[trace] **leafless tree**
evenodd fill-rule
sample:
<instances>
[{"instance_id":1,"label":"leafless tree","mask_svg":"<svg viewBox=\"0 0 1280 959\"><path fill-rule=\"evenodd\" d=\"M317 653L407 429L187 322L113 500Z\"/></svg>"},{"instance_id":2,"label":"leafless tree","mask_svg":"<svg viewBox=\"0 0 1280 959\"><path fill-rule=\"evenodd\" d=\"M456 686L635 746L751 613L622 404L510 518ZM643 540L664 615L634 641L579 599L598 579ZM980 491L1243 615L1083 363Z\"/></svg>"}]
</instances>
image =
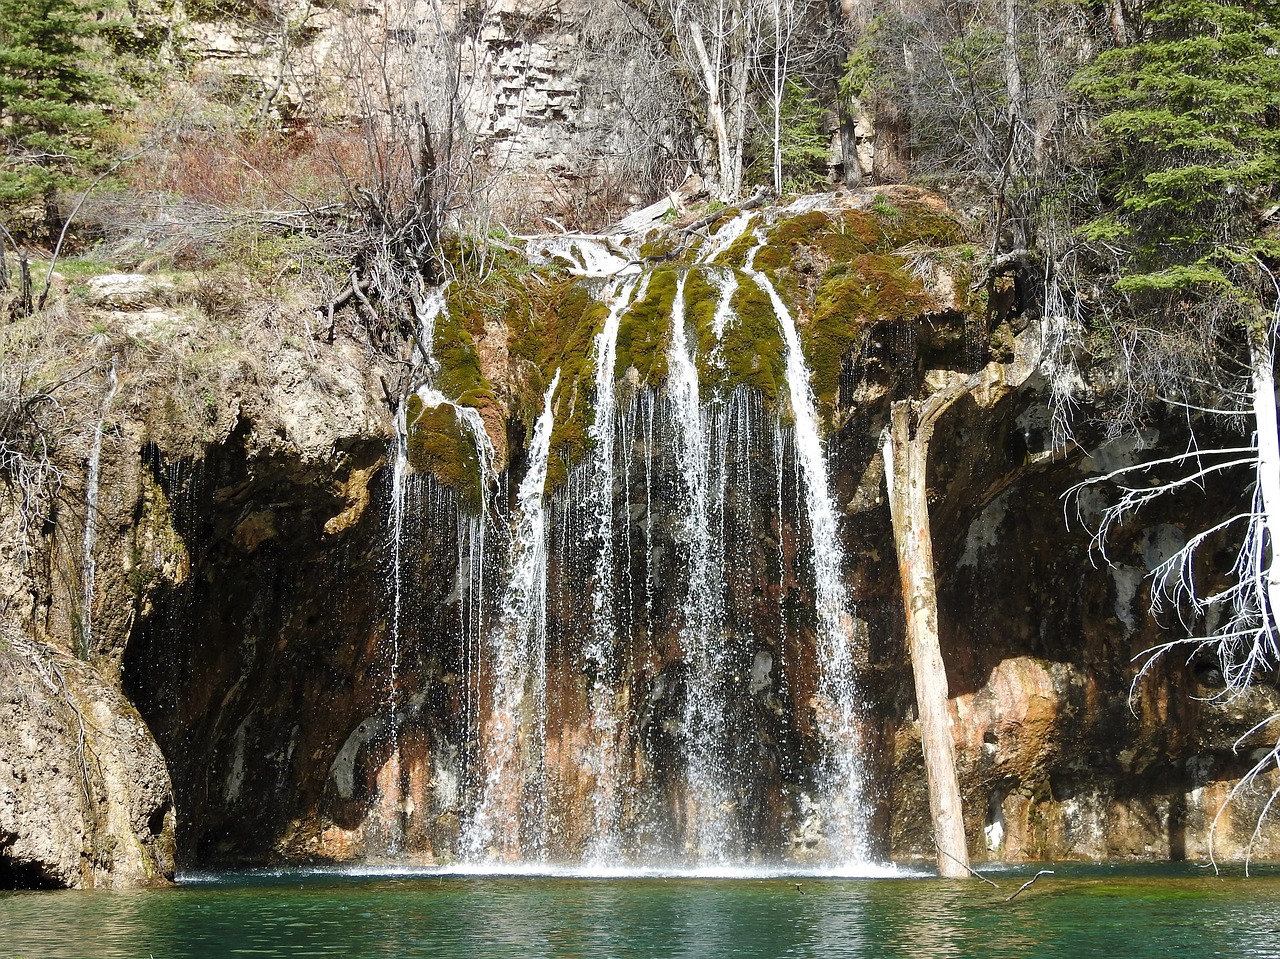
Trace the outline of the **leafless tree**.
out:
<instances>
[{"instance_id":1,"label":"leafless tree","mask_svg":"<svg viewBox=\"0 0 1280 959\"><path fill-rule=\"evenodd\" d=\"M344 75L340 101L350 103L353 148L329 153L345 192L345 207L336 219L326 210L331 242L351 260L349 280L328 305L330 310L354 300L375 342L383 342L389 332L421 311L425 287L439 282L457 265L445 254L444 242L448 229L471 225L483 214L483 196L492 176L482 157L481 140L488 106L482 30L492 8L486 4L465 6L436 0L421 5L408 0L377 10L365 7L349 9L326 69ZM317 126L325 122L319 97L311 106Z\"/></svg>"},{"instance_id":2,"label":"leafless tree","mask_svg":"<svg viewBox=\"0 0 1280 959\"><path fill-rule=\"evenodd\" d=\"M1280 332L1280 279L1259 262L1267 306L1241 315L1241 303L1203 304L1194 321L1166 329L1129 324L1120 341L1123 370L1130 374L1118 389L1131 412L1152 403L1181 410L1192 429L1190 444L1181 452L1121 467L1078 484L1068 492L1069 499L1094 486L1118 493L1093 530L1095 544L1105 557L1109 534L1144 508L1190 489L1212 486L1244 492L1240 509L1189 535L1184 544L1152 571L1151 608L1154 614L1171 607L1186 635L1146 650L1135 684L1159 659L1176 650L1210 655L1219 663L1225 683L1217 699L1232 701L1280 666L1280 431L1278 427L1275 373L1277 337ZM1273 733L1274 743L1232 789L1228 802L1271 770L1280 769L1280 733ZM1229 567L1215 564L1223 540L1239 544ZM1247 732L1236 746L1280 721L1274 714ZM1256 825L1255 840L1280 792L1274 789ZM1201 437L1210 428L1215 435L1239 436L1236 443L1204 442ZM1197 345L1187 333L1207 339Z\"/></svg>"},{"instance_id":3,"label":"leafless tree","mask_svg":"<svg viewBox=\"0 0 1280 959\"><path fill-rule=\"evenodd\" d=\"M632 50L649 55L648 70L665 74L667 91L674 87L682 93L690 151L687 159L713 197L729 202L744 194L747 161L757 141L773 154L763 165L780 186L781 144L787 133L782 122L782 104L788 81L828 67L833 55L833 30L826 6L814 0L615 0L618 17L613 27L619 36L629 37ZM669 114L669 95L664 106Z\"/></svg>"}]
</instances>

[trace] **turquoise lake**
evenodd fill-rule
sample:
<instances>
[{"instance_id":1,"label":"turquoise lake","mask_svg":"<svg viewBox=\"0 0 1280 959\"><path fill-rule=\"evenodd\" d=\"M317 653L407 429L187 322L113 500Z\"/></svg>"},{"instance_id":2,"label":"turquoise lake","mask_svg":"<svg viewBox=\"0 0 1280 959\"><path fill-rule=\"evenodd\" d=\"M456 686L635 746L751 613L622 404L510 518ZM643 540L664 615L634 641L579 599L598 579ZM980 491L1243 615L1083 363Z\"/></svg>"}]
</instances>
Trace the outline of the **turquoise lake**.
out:
<instances>
[{"instance_id":1,"label":"turquoise lake","mask_svg":"<svg viewBox=\"0 0 1280 959\"><path fill-rule=\"evenodd\" d=\"M1055 875L1043 877L1011 902L1005 901L1035 870L990 873L1000 890L979 882L910 878L843 879L803 876L761 878L493 876L384 871L361 875L301 871L196 875L169 889L120 892L96 891L0 893L0 958L97 959L252 956L265 957L612 957L990 957L1280 957L1280 870L1269 868L1246 879L1237 871L1217 876L1196 867L1055 866Z\"/></svg>"}]
</instances>

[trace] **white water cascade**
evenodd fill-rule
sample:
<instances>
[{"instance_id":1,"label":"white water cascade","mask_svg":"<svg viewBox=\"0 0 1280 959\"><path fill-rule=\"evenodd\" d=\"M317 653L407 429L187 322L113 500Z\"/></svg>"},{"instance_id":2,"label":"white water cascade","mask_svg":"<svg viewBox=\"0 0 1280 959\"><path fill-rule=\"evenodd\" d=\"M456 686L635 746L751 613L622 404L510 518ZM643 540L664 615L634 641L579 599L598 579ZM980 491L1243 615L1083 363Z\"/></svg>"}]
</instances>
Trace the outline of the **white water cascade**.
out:
<instances>
[{"instance_id":1,"label":"white water cascade","mask_svg":"<svg viewBox=\"0 0 1280 959\"><path fill-rule=\"evenodd\" d=\"M86 511L82 551L82 598L80 614L81 638L83 651L86 658L92 654L92 617L95 594L96 561L94 555L97 538L97 525L100 488L101 458L106 417L118 386L117 360L114 355L110 361L107 378L107 386L101 406L88 464L88 473L86 483Z\"/></svg>"},{"instance_id":2,"label":"white water cascade","mask_svg":"<svg viewBox=\"0 0 1280 959\"><path fill-rule=\"evenodd\" d=\"M553 400L562 372L558 368L546 393L529 449L529 468L519 487L517 514L511 539L510 572L498 627L488 635L492 667L493 700L487 723L483 756L485 775L480 803L462 838L465 852L472 858L539 859L545 851L546 783L542 761L546 743L546 589L547 565L544 494L554 417Z\"/></svg>"},{"instance_id":3,"label":"white water cascade","mask_svg":"<svg viewBox=\"0 0 1280 959\"><path fill-rule=\"evenodd\" d=\"M698 370L688 344L684 305L685 277L682 273L677 283L672 309L668 388L676 427L676 464L683 488L683 512L679 526L687 581L682 603L681 641L687 668L687 687L683 723L688 746L687 769L692 835L685 839L690 851L701 861L723 861L735 839L725 764L725 645L723 635L723 560L716 546L724 541L712 531L713 507L723 502L713 503L711 455L700 397Z\"/></svg>"},{"instance_id":4,"label":"white water cascade","mask_svg":"<svg viewBox=\"0 0 1280 959\"><path fill-rule=\"evenodd\" d=\"M592 829L587 861L606 862L617 854L617 828L621 808L618 710L615 706L616 692L611 674L615 663L614 647L617 641L617 614L613 585L614 554L613 531L615 471L614 457L617 410L615 383L617 340L621 317L637 288L634 280L617 280L611 286L609 311L594 344L596 399L594 420L588 432L594 446L595 465L591 490L591 506L596 522L593 536L597 549L591 608L592 617L590 635L583 649L584 664L590 677L589 703L591 744L586 759L591 778Z\"/></svg>"},{"instance_id":5,"label":"white water cascade","mask_svg":"<svg viewBox=\"0 0 1280 959\"><path fill-rule=\"evenodd\" d=\"M746 258L745 271L768 296L780 325L786 353L785 363L788 398L793 417L796 458L803 477L811 539L818 626L818 656L820 668L814 706L817 724L826 748L820 772L818 801L825 814L833 857L849 862L866 859L866 831L858 699L853 666L853 618L847 606L842 574L843 553L839 540L836 512L830 496L827 470L807 368L794 319L767 276L754 268L754 259L764 240Z\"/></svg>"},{"instance_id":6,"label":"white water cascade","mask_svg":"<svg viewBox=\"0 0 1280 959\"><path fill-rule=\"evenodd\" d=\"M455 783L452 800L430 799L437 819L403 817L405 837L434 830L433 855L457 856L468 869L541 868L567 857L592 870L674 863L712 869L774 856L839 868L866 864L866 829L861 762L861 705L854 684L854 625L843 581L843 558L816 407L795 321L756 259L767 225L741 269L715 262L740 238L747 244L761 215L744 213L707 240L693 266L647 270L612 244L579 237L544 244L541 255L567 262L599 298L572 341L578 378L556 371L526 446L528 468L516 491L495 485L495 454L480 412L442 393L430 343L446 305L442 290L422 291L413 299L419 326L418 384L398 409L390 486L392 757L385 766L410 784L424 767ZM461 430L468 470L473 443L481 488L478 505L466 505L409 462L432 433L414 430ZM434 569L446 569L457 544L454 584L427 583L447 614L402 597ZM429 690L464 711L454 726L417 713ZM449 642L432 648L440 666L402 646L435 639L436 623L447 623ZM767 342L744 342L772 313L782 341L768 325ZM398 723L419 723L399 755ZM442 773L434 765L445 752L460 763ZM451 413L413 422L418 409ZM420 675L424 690L398 690Z\"/></svg>"},{"instance_id":7,"label":"white water cascade","mask_svg":"<svg viewBox=\"0 0 1280 959\"><path fill-rule=\"evenodd\" d=\"M429 289L425 288L423 281L417 279L411 293L414 306L414 311L419 323L416 335L416 345L419 361L427 378L431 377L437 371L434 355L434 336L436 323L441 314L448 310L445 297L448 285L448 281Z\"/></svg>"}]
</instances>

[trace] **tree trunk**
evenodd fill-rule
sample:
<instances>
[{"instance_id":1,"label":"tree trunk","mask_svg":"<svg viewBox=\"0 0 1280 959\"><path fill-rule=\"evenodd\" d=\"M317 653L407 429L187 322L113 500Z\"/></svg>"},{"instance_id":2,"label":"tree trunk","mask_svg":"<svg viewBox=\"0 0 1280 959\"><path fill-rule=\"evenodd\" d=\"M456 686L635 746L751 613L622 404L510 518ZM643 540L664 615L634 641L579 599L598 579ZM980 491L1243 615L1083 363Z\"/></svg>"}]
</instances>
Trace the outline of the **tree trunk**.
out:
<instances>
[{"instance_id":1,"label":"tree trunk","mask_svg":"<svg viewBox=\"0 0 1280 959\"><path fill-rule=\"evenodd\" d=\"M12 319L18 319L26 317L32 314L34 305L33 300L33 286L28 255L25 249L19 252L19 284L16 298L10 305L10 314Z\"/></svg>"},{"instance_id":2,"label":"tree trunk","mask_svg":"<svg viewBox=\"0 0 1280 959\"><path fill-rule=\"evenodd\" d=\"M858 106L857 101L848 101L841 97L838 101L838 112L841 164L841 177L843 185L850 189L858 188L862 181L862 173L858 156L858 140L857 136Z\"/></svg>"},{"instance_id":3,"label":"tree trunk","mask_svg":"<svg viewBox=\"0 0 1280 959\"><path fill-rule=\"evenodd\" d=\"M864 32L866 28L866 18L854 0L827 0L828 19L833 33L846 39L829 61L830 80L837 93L836 101L840 156L840 180L845 187L852 189L861 186L862 175L857 156L857 124L860 105L856 99L842 95L843 80L849 55L854 51L853 31Z\"/></svg>"},{"instance_id":4,"label":"tree trunk","mask_svg":"<svg viewBox=\"0 0 1280 959\"><path fill-rule=\"evenodd\" d=\"M939 643L937 602L926 484L928 444L938 409L932 419L922 419L913 432L913 404L910 400L893 402L890 427L885 439L886 478L906 616L906 628L912 663L939 874L952 879L968 875L968 857L948 701L948 683Z\"/></svg>"},{"instance_id":5,"label":"tree trunk","mask_svg":"<svg viewBox=\"0 0 1280 959\"><path fill-rule=\"evenodd\" d=\"M1250 345L1252 373L1253 409L1257 434L1258 462L1257 472L1263 517L1270 549L1270 564L1266 577L1266 591L1272 617L1280 617L1280 430L1277 423L1276 387L1274 373L1273 331L1267 326L1253 334Z\"/></svg>"},{"instance_id":6,"label":"tree trunk","mask_svg":"<svg viewBox=\"0 0 1280 959\"><path fill-rule=\"evenodd\" d=\"M695 20L689 23L689 33L698 64L703 74L706 97L705 111L715 142L717 175L708 185L713 195L718 199L727 201L733 199L732 171L733 167L729 131L720 92L720 78L708 55L700 26Z\"/></svg>"},{"instance_id":7,"label":"tree trunk","mask_svg":"<svg viewBox=\"0 0 1280 959\"><path fill-rule=\"evenodd\" d=\"M729 178L730 191L733 198L741 197L742 191L747 125L746 121L748 100L749 66L746 44L748 27L739 2L731 4L731 11L735 19L729 44L732 109L731 118L732 140L732 168Z\"/></svg>"}]
</instances>

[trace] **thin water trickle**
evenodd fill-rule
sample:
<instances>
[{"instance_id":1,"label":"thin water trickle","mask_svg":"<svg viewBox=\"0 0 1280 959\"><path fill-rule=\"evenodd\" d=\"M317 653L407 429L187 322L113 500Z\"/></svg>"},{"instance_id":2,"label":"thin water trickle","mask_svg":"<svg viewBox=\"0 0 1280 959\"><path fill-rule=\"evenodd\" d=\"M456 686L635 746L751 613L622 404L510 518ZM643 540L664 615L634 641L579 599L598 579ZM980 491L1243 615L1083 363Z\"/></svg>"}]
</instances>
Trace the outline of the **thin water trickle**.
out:
<instances>
[{"instance_id":1,"label":"thin water trickle","mask_svg":"<svg viewBox=\"0 0 1280 959\"><path fill-rule=\"evenodd\" d=\"M732 305L732 300L738 289L739 285L736 272L730 269L719 269L712 273L719 288L719 295L712 323L714 345L709 358L712 365L724 372L723 343L726 333L736 321L736 315Z\"/></svg>"},{"instance_id":2,"label":"thin water trickle","mask_svg":"<svg viewBox=\"0 0 1280 959\"><path fill-rule=\"evenodd\" d=\"M84 657L88 658L92 652L92 618L95 595L96 563L94 552L97 540L97 525L99 502L102 446L107 414L118 387L117 358L113 355L110 360L107 377L107 386L101 406L88 464L88 473L86 483L86 511L82 549L82 598L80 614L81 642Z\"/></svg>"},{"instance_id":3,"label":"thin water trickle","mask_svg":"<svg viewBox=\"0 0 1280 959\"><path fill-rule=\"evenodd\" d=\"M427 289L420 277L414 284L411 293L415 312L419 325L416 335L415 354L423 372L423 377L428 383L438 371L433 348L436 323L441 315L447 313L446 295L448 280L437 287Z\"/></svg>"}]
</instances>

